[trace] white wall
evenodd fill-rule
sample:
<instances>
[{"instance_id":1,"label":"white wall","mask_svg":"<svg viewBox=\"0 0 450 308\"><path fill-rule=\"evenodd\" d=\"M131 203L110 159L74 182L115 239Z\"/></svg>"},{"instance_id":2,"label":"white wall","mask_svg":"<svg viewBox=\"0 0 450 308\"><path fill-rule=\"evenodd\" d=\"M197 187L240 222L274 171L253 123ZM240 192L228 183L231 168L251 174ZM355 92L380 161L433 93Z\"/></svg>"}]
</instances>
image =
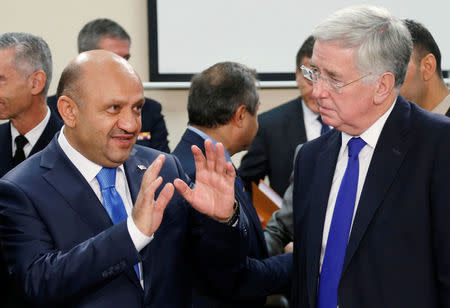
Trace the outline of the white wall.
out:
<instances>
[{"instance_id":1,"label":"white wall","mask_svg":"<svg viewBox=\"0 0 450 308\"><path fill-rule=\"evenodd\" d=\"M132 41L130 62L141 76L142 80L148 80L148 45L147 22L147 2L143 0L129 0L125 1L111 0L78 0L74 1L42 0L37 1L25 0L3 0L1 6L2 16L0 20L0 28L2 32L28 32L43 37L51 48L54 66L54 74L52 83L48 94L55 94L59 77L66 64L77 55L76 39L79 31L85 23L93 19L106 17L115 20L125 28L131 37ZM186 126L187 120L186 108L187 96L187 90L148 90L145 94L163 104L163 111L169 132L169 144L172 150L178 142ZM283 89L273 90L261 90L261 112L299 95L297 89ZM239 159L235 157L235 161L238 165Z\"/></svg>"}]
</instances>

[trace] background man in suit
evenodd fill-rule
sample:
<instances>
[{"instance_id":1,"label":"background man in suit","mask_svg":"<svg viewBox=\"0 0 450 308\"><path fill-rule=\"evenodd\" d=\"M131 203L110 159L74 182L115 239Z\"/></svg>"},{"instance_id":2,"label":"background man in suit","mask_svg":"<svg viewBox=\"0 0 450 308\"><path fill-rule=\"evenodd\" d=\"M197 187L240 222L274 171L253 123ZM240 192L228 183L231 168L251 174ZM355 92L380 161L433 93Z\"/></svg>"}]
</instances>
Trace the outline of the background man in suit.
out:
<instances>
[{"instance_id":1,"label":"background man in suit","mask_svg":"<svg viewBox=\"0 0 450 308\"><path fill-rule=\"evenodd\" d=\"M404 20L405 23L412 37L413 45L413 49L405 79L405 81L400 90L401 95L407 99L417 104L426 110L450 116L450 91L444 81L441 66L441 54L438 46L430 32L421 24L412 20Z\"/></svg>"},{"instance_id":2,"label":"background man in suit","mask_svg":"<svg viewBox=\"0 0 450 308\"><path fill-rule=\"evenodd\" d=\"M282 196L289 184L289 177L292 171L291 165L294 155L294 151L297 145L320 136L323 128L325 133L328 129L327 125L323 126L318 120L318 107L312 95L312 83L303 77L300 67L304 65L308 68L315 39L310 35L300 47L296 57L296 80L301 96L264 113L258 116L259 126L257 134L252 143L248 152L242 159L239 172L245 183L247 190L251 192L251 181L257 183L267 175L271 186L278 194Z\"/></svg>"},{"instance_id":3,"label":"background man in suit","mask_svg":"<svg viewBox=\"0 0 450 308\"><path fill-rule=\"evenodd\" d=\"M450 307L450 226L448 219L450 212L449 182L450 166L448 155L450 151L450 119L423 110L399 95L412 49L411 37L404 23L384 9L370 6L358 6L336 11L317 26L312 33L316 40L311 61L311 70L304 75L314 82L313 96L317 98L323 121L336 129L300 147L296 160L294 178L294 259L292 307L327 308L346 307Z\"/></svg>"},{"instance_id":4,"label":"background man in suit","mask_svg":"<svg viewBox=\"0 0 450 308\"><path fill-rule=\"evenodd\" d=\"M231 161L231 156L248 148L258 129L257 112L259 101L256 82L256 72L238 63L232 62L222 62L214 65L193 77L190 89L187 108L188 109L189 125L173 153L180 161L186 173L193 181L196 177L196 168L191 150L192 145L196 145L204 151L204 140L213 140L213 142L220 142L224 145L227 161ZM244 190L239 175L235 182L235 196L247 218L245 222L241 221L248 235L248 256L257 259L263 259L269 257L263 234L261 224L255 209L247 193ZM252 300L227 300L212 297L209 286L203 279L197 279L197 284L193 290L194 298L194 307L260 307L264 304L265 298L264 294ZM291 273L290 261L279 265L279 259L266 260L267 264L272 264L274 271L278 276L286 272Z\"/></svg>"},{"instance_id":5,"label":"background man in suit","mask_svg":"<svg viewBox=\"0 0 450 308\"><path fill-rule=\"evenodd\" d=\"M0 125L0 178L26 158L43 149L50 141L63 123L49 109L46 105L46 97L52 74L52 59L48 45L42 38L26 33L5 33L0 36L0 119L9 119L9 122ZM0 253L0 280L3 286L1 290L2 305L15 307L19 305L12 289L13 284L9 280L6 265Z\"/></svg>"},{"instance_id":6,"label":"background man in suit","mask_svg":"<svg viewBox=\"0 0 450 308\"><path fill-rule=\"evenodd\" d=\"M97 49L103 49L113 52L129 61L130 55L131 38L124 28L114 21L106 19L95 19L85 25L79 33L77 42L79 53L86 51ZM168 134L165 122L161 110L161 104L154 100L145 97L145 104L142 109L142 130L137 140L137 144L149 147L168 153L170 152L167 139ZM48 97L47 102L50 107L59 115L57 111L57 97L55 95Z\"/></svg>"},{"instance_id":7,"label":"background man in suit","mask_svg":"<svg viewBox=\"0 0 450 308\"><path fill-rule=\"evenodd\" d=\"M294 238L293 217L293 170L290 177L289 185L283 196L281 208L273 213L264 230L264 236L267 244L269 255L272 256L280 254L293 252L293 242ZM299 144L295 150L294 161L299 150L303 144Z\"/></svg>"},{"instance_id":8,"label":"background man in suit","mask_svg":"<svg viewBox=\"0 0 450 308\"><path fill-rule=\"evenodd\" d=\"M177 159L171 155L138 145L134 146L141 127L140 111L144 101L141 79L127 61L111 52L96 50L79 54L63 71L58 87L58 109L66 124L45 149L27 160L0 180L0 210L2 214L0 233L10 270L30 302L28 306L119 307L190 307L192 267L200 264L203 271L214 271L208 277L220 287L230 280L224 275L217 275L216 268L226 274L228 264L240 263L246 245L240 247L241 237L240 229L230 226L236 222L238 208L234 208L234 186L235 173L232 164L226 162L222 144L217 144L215 153L211 142L205 142L207 161L197 147L193 149L197 170L196 186L192 191L182 179L187 180ZM180 194L174 194L172 181Z\"/></svg>"}]
</instances>

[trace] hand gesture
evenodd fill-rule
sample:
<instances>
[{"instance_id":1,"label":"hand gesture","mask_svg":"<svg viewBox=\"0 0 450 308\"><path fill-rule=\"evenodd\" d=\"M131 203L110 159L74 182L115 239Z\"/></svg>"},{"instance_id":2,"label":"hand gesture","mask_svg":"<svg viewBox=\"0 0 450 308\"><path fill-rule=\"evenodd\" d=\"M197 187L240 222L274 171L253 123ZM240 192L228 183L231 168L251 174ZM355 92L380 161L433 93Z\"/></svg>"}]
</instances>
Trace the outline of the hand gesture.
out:
<instances>
[{"instance_id":1,"label":"hand gesture","mask_svg":"<svg viewBox=\"0 0 450 308\"><path fill-rule=\"evenodd\" d=\"M219 143L215 144L215 151L211 140L205 140L205 146L206 160L198 146L192 146L192 150L195 162L196 172L196 180L194 189L191 190L185 182L179 179L174 180L174 184L179 193L198 211L207 215L216 220L222 221L226 221L233 215L233 207L235 198L234 195L235 170L231 162L226 162L223 144Z\"/></svg>"},{"instance_id":2,"label":"hand gesture","mask_svg":"<svg viewBox=\"0 0 450 308\"><path fill-rule=\"evenodd\" d=\"M161 191L157 199L154 201L155 192L162 183L162 177L158 176L163 164L165 160L165 156L161 154L157 158L150 166L144 174L140 190L133 208L132 215L133 220L138 229L147 236L151 236L158 228L162 220L164 210L174 193L174 188L171 183L167 183Z\"/></svg>"}]
</instances>

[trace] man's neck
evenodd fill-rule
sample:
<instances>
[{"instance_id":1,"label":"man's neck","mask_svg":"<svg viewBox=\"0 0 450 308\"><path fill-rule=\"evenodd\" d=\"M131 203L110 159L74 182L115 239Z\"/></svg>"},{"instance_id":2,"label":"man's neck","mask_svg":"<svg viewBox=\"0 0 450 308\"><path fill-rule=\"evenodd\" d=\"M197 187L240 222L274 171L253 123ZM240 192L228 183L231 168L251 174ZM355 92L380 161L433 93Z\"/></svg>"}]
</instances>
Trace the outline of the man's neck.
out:
<instances>
[{"instance_id":1,"label":"man's neck","mask_svg":"<svg viewBox=\"0 0 450 308\"><path fill-rule=\"evenodd\" d=\"M18 131L22 135L24 135L38 125L45 117L47 113L47 106L44 98L40 99L35 98L37 99L32 103L30 108L24 111L18 115L10 119L11 123Z\"/></svg>"},{"instance_id":2,"label":"man's neck","mask_svg":"<svg viewBox=\"0 0 450 308\"><path fill-rule=\"evenodd\" d=\"M232 133L227 125L219 126L221 127L212 128L208 128L200 126L194 125L192 125L192 126L208 135L216 141L222 143L226 151L232 156L234 153L231 146L232 142L231 140L232 136Z\"/></svg>"}]
</instances>

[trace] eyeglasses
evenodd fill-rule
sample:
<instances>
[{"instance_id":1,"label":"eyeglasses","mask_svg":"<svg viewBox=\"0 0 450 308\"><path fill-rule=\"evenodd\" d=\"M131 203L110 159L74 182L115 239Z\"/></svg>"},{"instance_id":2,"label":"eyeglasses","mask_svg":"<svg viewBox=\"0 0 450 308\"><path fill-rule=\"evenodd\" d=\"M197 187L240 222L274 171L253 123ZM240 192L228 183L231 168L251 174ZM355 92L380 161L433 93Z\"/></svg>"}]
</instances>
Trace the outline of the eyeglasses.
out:
<instances>
[{"instance_id":1,"label":"eyeglasses","mask_svg":"<svg viewBox=\"0 0 450 308\"><path fill-rule=\"evenodd\" d=\"M315 85L321 79L323 80L328 89L339 94L341 94L343 88L366 77L370 75L372 73L369 73L355 80L345 83L330 79L329 77L321 75L317 69L312 69L302 65L300 68L304 77Z\"/></svg>"}]
</instances>

